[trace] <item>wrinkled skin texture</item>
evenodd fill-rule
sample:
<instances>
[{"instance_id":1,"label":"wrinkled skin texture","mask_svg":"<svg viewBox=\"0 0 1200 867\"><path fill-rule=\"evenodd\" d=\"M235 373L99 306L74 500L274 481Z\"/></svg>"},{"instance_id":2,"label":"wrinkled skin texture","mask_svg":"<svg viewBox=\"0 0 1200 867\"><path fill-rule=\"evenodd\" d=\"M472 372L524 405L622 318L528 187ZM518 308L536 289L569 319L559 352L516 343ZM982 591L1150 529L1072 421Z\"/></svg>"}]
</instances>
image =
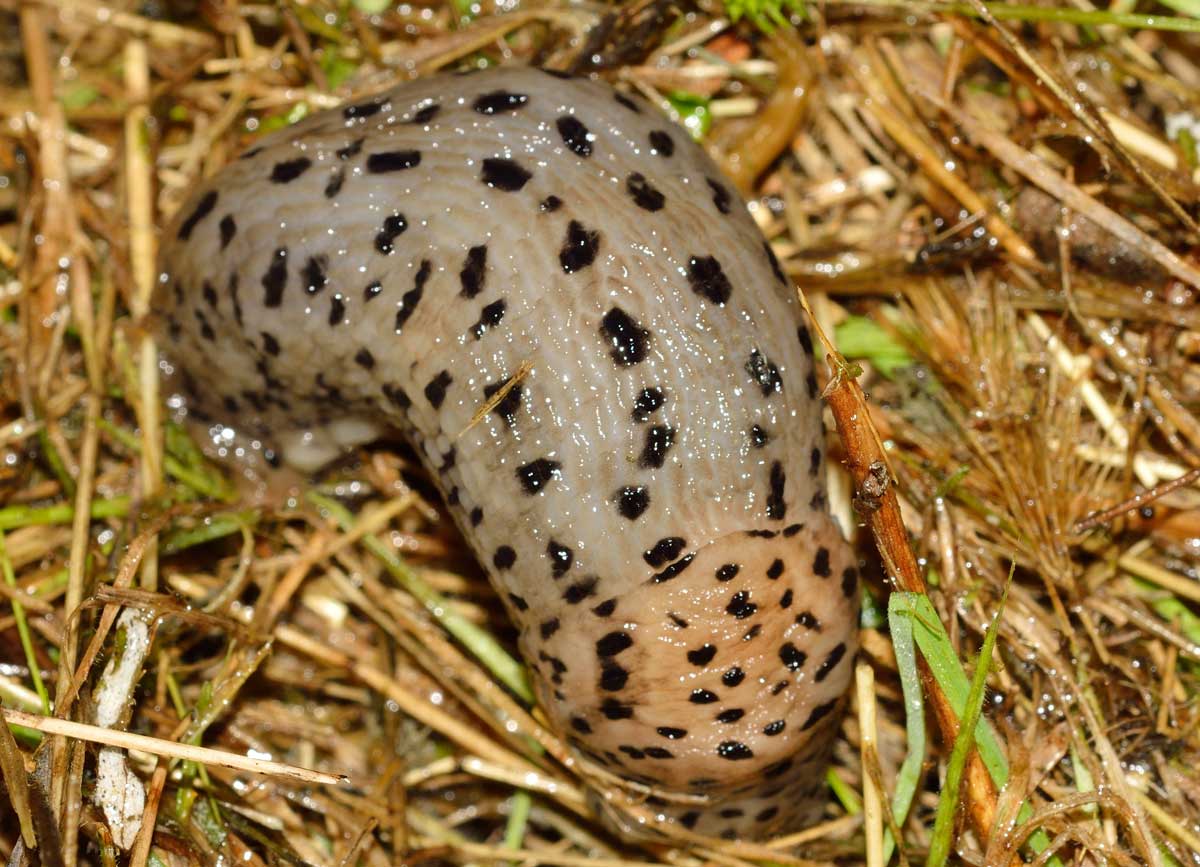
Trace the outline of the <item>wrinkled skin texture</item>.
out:
<instances>
[{"instance_id":1,"label":"wrinkled skin texture","mask_svg":"<svg viewBox=\"0 0 1200 867\"><path fill-rule=\"evenodd\" d=\"M822 777L856 653L857 573L852 555L825 509L822 427L810 343L796 299L744 205L700 148L644 101L617 95L608 85L519 68L418 81L281 130L201 186L164 236L160 298L171 360L181 369L191 414L274 444L287 462L309 470L385 430L400 430L414 443L513 618L544 709L580 758L665 795L663 815L701 833L758 837L793 829L819 815ZM680 794L708 796L702 807L672 802Z\"/></svg>"}]
</instances>

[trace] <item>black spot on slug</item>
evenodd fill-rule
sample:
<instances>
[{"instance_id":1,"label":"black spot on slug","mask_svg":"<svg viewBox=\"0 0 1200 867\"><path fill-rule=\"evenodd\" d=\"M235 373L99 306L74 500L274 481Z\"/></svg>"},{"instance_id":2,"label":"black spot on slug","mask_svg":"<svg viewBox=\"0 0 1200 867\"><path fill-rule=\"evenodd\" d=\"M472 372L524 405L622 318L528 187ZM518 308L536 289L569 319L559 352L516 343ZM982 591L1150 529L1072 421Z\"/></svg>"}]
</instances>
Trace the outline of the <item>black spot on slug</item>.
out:
<instances>
[{"instance_id":1,"label":"black spot on slug","mask_svg":"<svg viewBox=\"0 0 1200 867\"><path fill-rule=\"evenodd\" d=\"M230 215L225 215L219 222L220 247L223 251L232 240L236 234L237 228L234 218Z\"/></svg>"},{"instance_id":2,"label":"black spot on slug","mask_svg":"<svg viewBox=\"0 0 1200 867\"><path fill-rule=\"evenodd\" d=\"M733 579L740 570L739 564L725 564L717 569L715 575L718 581L725 582Z\"/></svg>"},{"instance_id":3,"label":"black spot on slug","mask_svg":"<svg viewBox=\"0 0 1200 867\"><path fill-rule=\"evenodd\" d=\"M687 658L690 663L698 667L706 666L716 655L717 649L714 645L706 644L701 647L687 652Z\"/></svg>"},{"instance_id":4,"label":"black spot on slug","mask_svg":"<svg viewBox=\"0 0 1200 867\"><path fill-rule=\"evenodd\" d=\"M800 730L805 731L814 726L822 719L828 715L837 705L837 699L833 699L814 708Z\"/></svg>"},{"instance_id":5,"label":"black spot on slug","mask_svg":"<svg viewBox=\"0 0 1200 867\"><path fill-rule=\"evenodd\" d=\"M709 704L719 701L719 697L714 693L706 689L698 688L693 690L689 698L689 702L697 704Z\"/></svg>"},{"instance_id":6,"label":"black spot on slug","mask_svg":"<svg viewBox=\"0 0 1200 867\"><path fill-rule=\"evenodd\" d=\"M781 719L767 724L763 729L763 734L770 736L775 736L783 732L786 726L786 721Z\"/></svg>"},{"instance_id":7,"label":"black spot on slug","mask_svg":"<svg viewBox=\"0 0 1200 867\"><path fill-rule=\"evenodd\" d=\"M653 413L663 406L665 399L662 390L656 387L649 387L643 389L635 398L632 416L636 422L646 422Z\"/></svg>"},{"instance_id":8,"label":"black spot on slug","mask_svg":"<svg viewBox=\"0 0 1200 867\"><path fill-rule=\"evenodd\" d=\"M382 284L378 281L374 281L364 288L363 297L364 303L372 300L382 292Z\"/></svg>"},{"instance_id":9,"label":"black spot on slug","mask_svg":"<svg viewBox=\"0 0 1200 867\"><path fill-rule=\"evenodd\" d=\"M729 191L721 184L711 178L706 178L706 182L711 191L714 204L720 213L725 214L729 214L731 210L731 197Z\"/></svg>"},{"instance_id":10,"label":"black spot on slug","mask_svg":"<svg viewBox=\"0 0 1200 867\"><path fill-rule=\"evenodd\" d=\"M275 308L281 305L287 278L287 259L288 251L286 247L280 247L275 250L267 270L262 279L262 284L265 290L263 305L268 308Z\"/></svg>"},{"instance_id":11,"label":"black spot on slug","mask_svg":"<svg viewBox=\"0 0 1200 867\"><path fill-rule=\"evenodd\" d=\"M435 102L431 102L422 106L415 111L408 122L415 125L425 124L431 121L440 111L440 105Z\"/></svg>"},{"instance_id":12,"label":"black spot on slug","mask_svg":"<svg viewBox=\"0 0 1200 867\"><path fill-rule=\"evenodd\" d=\"M755 349L751 353L745 367L747 373L753 381L757 383L763 396L766 397L773 393L782 391L782 380L777 366L764 356L759 350Z\"/></svg>"},{"instance_id":13,"label":"black spot on slug","mask_svg":"<svg viewBox=\"0 0 1200 867\"><path fill-rule=\"evenodd\" d=\"M667 132L662 130L655 130L650 133L648 138L652 148L658 155L665 158L669 158L673 155L675 148L673 140Z\"/></svg>"},{"instance_id":14,"label":"black spot on slug","mask_svg":"<svg viewBox=\"0 0 1200 867\"><path fill-rule=\"evenodd\" d=\"M848 567L843 571L841 579L841 589L843 594L846 598L850 598L856 592L858 579L858 570L852 567Z\"/></svg>"},{"instance_id":15,"label":"black spot on slug","mask_svg":"<svg viewBox=\"0 0 1200 867\"><path fill-rule=\"evenodd\" d=\"M620 691L626 686L629 676L629 672L619 664L607 659L602 666L599 684L601 689L611 692Z\"/></svg>"},{"instance_id":16,"label":"black spot on slug","mask_svg":"<svg viewBox=\"0 0 1200 867\"><path fill-rule=\"evenodd\" d=\"M652 579L655 583L662 583L670 580L676 577L685 569L690 565L694 558L694 553L689 555L673 563L660 572L654 575Z\"/></svg>"},{"instance_id":17,"label":"black spot on slug","mask_svg":"<svg viewBox=\"0 0 1200 867\"><path fill-rule=\"evenodd\" d=\"M737 666L733 666L722 674L722 681L724 685L731 688L739 685L743 682L745 675L743 669Z\"/></svg>"},{"instance_id":18,"label":"black spot on slug","mask_svg":"<svg viewBox=\"0 0 1200 867\"><path fill-rule=\"evenodd\" d=\"M686 546L686 540L680 537L668 537L660 540L650 549L643 553L644 560L653 567L658 568L677 557Z\"/></svg>"},{"instance_id":19,"label":"black spot on slug","mask_svg":"<svg viewBox=\"0 0 1200 867\"><path fill-rule=\"evenodd\" d=\"M517 468L516 474L526 494L531 495L538 493L551 479L560 477L561 462L545 458L540 458Z\"/></svg>"},{"instance_id":20,"label":"black spot on slug","mask_svg":"<svg viewBox=\"0 0 1200 867\"><path fill-rule=\"evenodd\" d=\"M645 487L637 486L627 486L619 490L616 495L618 510L622 516L630 520L636 520L645 512L649 505L650 500L649 495Z\"/></svg>"},{"instance_id":21,"label":"black spot on slug","mask_svg":"<svg viewBox=\"0 0 1200 867\"><path fill-rule=\"evenodd\" d=\"M767 577L771 580L777 580L782 574L784 570L784 565L783 560L776 558L766 572Z\"/></svg>"},{"instance_id":22,"label":"black spot on slug","mask_svg":"<svg viewBox=\"0 0 1200 867\"><path fill-rule=\"evenodd\" d=\"M821 546L818 549L814 557L812 568L813 572L820 577L827 578L831 576L830 553L828 548Z\"/></svg>"},{"instance_id":23,"label":"black spot on slug","mask_svg":"<svg viewBox=\"0 0 1200 867\"><path fill-rule=\"evenodd\" d=\"M521 190L533 175L514 160L503 158L485 158L482 162L481 180L488 186L504 191L513 192Z\"/></svg>"},{"instance_id":24,"label":"black spot on slug","mask_svg":"<svg viewBox=\"0 0 1200 867\"><path fill-rule=\"evenodd\" d=\"M269 180L274 183L288 183L299 177L311 167L312 161L307 157L300 157L274 164Z\"/></svg>"},{"instance_id":25,"label":"black spot on slug","mask_svg":"<svg viewBox=\"0 0 1200 867\"><path fill-rule=\"evenodd\" d=\"M571 151L582 157L589 157L592 153L592 137L586 126L574 116L568 115L562 115L556 121L556 126L564 142Z\"/></svg>"},{"instance_id":26,"label":"black spot on slug","mask_svg":"<svg viewBox=\"0 0 1200 867\"><path fill-rule=\"evenodd\" d=\"M344 169L339 166L330 172L329 178L324 188L323 193L325 197L331 199L337 196L344 184L346 177Z\"/></svg>"},{"instance_id":27,"label":"black spot on slug","mask_svg":"<svg viewBox=\"0 0 1200 867\"><path fill-rule=\"evenodd\" d=\"M374 357L370 351L365 347L358 350L353 359L357 364L365 369L370 370L374 368L376 363Z\"/></svg>"},{"instance_id":28,"label":"black spot on slug","mask_svg":"<svg viewBox=\"0 0 1200 867\"><path fill-rule=\"evenodd\" d=\"M651 185L644 175L638 172L633 172L626 179L626 189L636 205L644 210L654 212L661 210L665 203L665 196L657 189Z\"/></svg>"},{"instance_id":29,"label":"black spot on slug","mask_svg":"<svg viewBox=\"0 0 1200 867\"><path fill-rule=\"evenodd\" d=\"M846 645L839 642L820 665L816 673L814 678L816 682L821 682L827 677L843 658L846 652Z\"/></svg>"},{"instance_id":30,"label":"black spot on slug","mask_svg":"<svg viewBox=\"0 0 1200 867\"><path fill-rule=\"evenodd\" d=\"M739 591L734 593L726 607L726 612L738 619L744 619L753 615L757 610L757 605L749 600L750 594L746 591Z\"/></svg>"},{"instance_id":31,"label":"black spot on slug","mask_svg":"<svg viewBox=\"0 0 1200 867\"><path fill-rule=\"evenodd\" d=\"M340 148L335 151L335 155L339 160L344 161L356 156L360 153L365 141L365 137L359 137L347 145Z\"/></svg>"},{"instance_id":32,"label":"black spot on slug","mask_svg":"<svg viewBox=\"0 0 1200 867\"><path fill-rule=\"evenodd\" d=\"M376 234L374 242L377 250L384 255L390 255L394 249L394 241L405 232L408 226L405 216L399 213L395 213L385 218L380 231Z\"/></svg>"},{"instance_id":33,"label":"black spot on slug","mask_svg":"<svg viewBox=\"0 0 1200 867\"><path fill-rule=\"evenodd\" d=\"M819 621L812 612L807 610L801 612L795 616L794 620L795 624L799 625L814 631L821 631L821 626Z\"/></svg>"},{"instance_id":34,"label":"black spot on slug","mask_svg":"<svg viewBox=\"0 0 1200 867\"><path fill-rule=\"evenodd\" d=\"M505 570L511 568L515 563L517 559L517 554L511 546L503 545L496 549L493 556L493 564L498 569Z\"/></svg>"},{"instance_id":35,"label":"black spot on slug","mask_svg":"<svg viewBox=\"0 0 1200 867\"><path fill-rule=\"evenodd\" d=\"M647 430L645 442L638 463L641 468L661 468L665 462L667 453L675 441L675 429L664 425L657 425Z\"/></svg>"},{"instance_id":36,"label":"black spot on slug","mask_svg":"<svg viewBox=\"0 0 1200 867\"><path fill-rule=\"evenodd\" d=\"M493 328L501 322L508 306L503 298L484 306L481 310L479 320L472 327L471 332L478 341L489 329Z\"/></svg>"},{"instance_id":37,"label":"black spot on slug","mask_svg":"<svg viewBox=\"0 0 1200 867\"><path fill-rule=\"evenodd\" d=\"M780 520L784 518L786 510L784 496L786 476L780 461L772 462L770 473L770 490L766 503L766 510L768 518L772 520Z\"/></svg>"},{"instance_id":38,"label":"black spot on slug","mask_svg":"<svg viewBox=\"0 0 1200 867\"><path fill-rule=\"evenodd\" d=\"M491 410L503 419L507 427L511 429L516 421L516 416L521 407L523 388L519 383L510 388ZM509 383L510 377L498 382L484 385L484 399L489 400Z\"/></svg>"},{"instance_id":39,"label":"black spot on slug","mask_svg":"<svg viewBox=\"0 0 1200 867\"><path fill-rule=\"evenodd\" d=\"M642 109L631 99L617 90L614 94L614 99L621 105L632 112L640 114Z\"/></svg>"},{"instance_id":40,"label":"black spot on slug","mask_svg":"<svg viewBox=\"0 0 1200 867\"><path fill-rule=\"evenodd\" d=\"M722 741L717 748L717 755L722 758L733 761L751 759L754 755L751 749L743 743L736 741Z\"/></svg>"},{"instance_id":41,"label":"black spot on slug","mask_svg":"<svg viewBox=\"0 0 1200 867\"><path fill-rule=\"evenodd\" d=\"M633 646L633 640L626 631L615 631L606 634L595 643L597 656L602 658L614 656Z\"/></svg>"},{"instance_id":42,"label":"black spot on slug","mask_svg":"<svg viewBox=\"0 0 1200 867\"><path fill-rule=\"evenodd\" d=\"M473 105L473 110L484 115L493 115L501 112L518 110L528 102L528 95L499 90L478 96Z\"/></svg>"},{"instance_id":43,"label":"black spot on slug","mask_svg":"<svg viewBox=\"0 0 1200 867\"><path fill-rule=\"evenodd\" d=\"M454 379L448 371L443 370L436 375L424 388L425 397L434 409L439 409L445 400L447 388Z\"/></svg>"},{"instance_id":44,"label":"black spot on slug","mask_svg":"<svg viewBox=\"0 0 1200 867\"><path fill-rule=\"evenodd\" d=\"M539 210L545 213L552 213L558 210L563 204L562 200L557 196L549 195L539 203Z\"/></svg>"},{"instance_id":45,"label":"black spot on slug","mask_svg":"<svg viewBox=\"0 0 1200 867\"><path fill-rule=\"evenodd\" d=\"M644 361L650 332L643 328L621 308L613 306L602 319L600 330L602 335L612 347L611 356L618 366L628 366Z\"/></svg>"},{"instance_id":46,"label":"black spot on slug","mask_svg":"<svg viewBox=\"0 0 1200 867\"><path fill-rule=\"evenodd\" d=\"M545 621L540 624L539 630L542 640L546 640L553 636L560 628L560 620L556 617Z\"/></svg>"},{"instance_id":47,"label":"black spot on slug","mask_svg":"<svg viewBox=\"0 0 1200 867\"><path fill-rule=\"evenodd\" d=\"M730 724L739 721L745 714L744 709L738 708L730 708L719 713L715 718L717 722L724 724Z\"/></svg>"},{"instance_id":48,"label":"black spot on slug","mask_svg":"<svg viewBox=\"0 0 1200 867\"><path fill-rule=\"evenodd\" d=\"M264 351L271 356L278 356L280 353L280 346L276 338L269 332L264 331L260 333L262 338Z\"/></svg>"},{"instance_id":49,"label":"black spot on slug","mask_svg":"<svg viewBox=\"0 0 1200 867\"><path fill-rule=\"evenodd\" d=\"M687 730L675 727L663 726L659 726L656 730L659 735L665 738L674 740L684 738L687 734Z\"/></svg>"},{"instance_id":50,"label":"black spot on slug","mask_svg":"<svg viewBox=\"0 0 1200 867\"><path fill-rule=\"evenodd\" d=\"M780 283L791 286L790 282L784 273L777 257L773 249L768 242L763 241L763 249L774 276Z\"/></svg>"},{"instance_id":51,"label":"black spot on slug","mask_svg":"<svg viewBox=\"0 0 1200 867\"><path fill-rule=\"evenodd\" d=\"M485 280L488 249L486 245L477 245L469 249L460 272L460 280L461 286L460 295L465 298L473 298L482 292Z\"/></svg>"},{"instance_id":52,"label":"black spot on slug","mask_svg":"<svg viewBox=\"0 0 1200 867\"><path fill-rule=\"evenodd\" d=\"M803 667L807 659L807 654L798 648L791 642L784 642L779 649L779 657L784 664L786 668L792 671L796 671Z\"/></svg>"},{"instance_id":53,"label":"black spot on slug","mask_svg":"<svg viewBox=\"0 0 1200 867\"><path fill-rule=\"evenodd\" d=\"M750 428L750 438L752 447L756 448L760 448L766 445L770 438L768 433L760 426L756 424Z\"/></svg>"},{"instance_id":54,"label":"black spot on slug","mask_svg":"<svg viewBox=\"0 0 1200 867\"><path fill-rule=\"evenodd\" d=\"M546 552L551 561L551 572L554 579L559 579L569 570L573 560L573 553L572 549L551 539L547 546Z\"/></svg>"},{"instance_id":55,"label":"black spot on slug","mask_svg":"<svg viewBox=\"0 0 1200 867\"><path fill-rule=\"evenodd\" d=\"M614 612L618 603L614 598L607 600L592 608L592 613L598 617L605 618L610 617Z\"/></svg>"},{"instance_id":56,"label":"black spot on slug","mask_svg":"<svg viewBox=\"0 0 1200 867\"><path fill-rule=\"evenodd\" d=\"M366 161L366 168L369 173L376 174L388 173L410 169L418 166L421 161L421 154L418 150L404 149L406 150L389 151L369 154Z\"/></svg>"},{"instance_id":57,"label":"black spot on slug","mask_svg":"<svg viewBox=\"0 0 1200 867\"><path fill-rule=\"evenodd\" d=\"M382 97L362 103L345 107L342 112L343 116L345 120L361 120L372 116L384 109L388 104L388 100Z\"/></svg>"},{"instance_id":58,"label":"black spot on slug","mask_svg":"<svg viewBox=\"0 0 1200 867\"><path fill-rule=\"evenodd\" d=\"M715 304L722 305L728 301L732 293L732 286L715 257L708 256L704 257L693 257L689 260L688 273L689 284L695 293Z\"/></svg>"},{"instance_id":59,"label":"black spot on slug","mask_svg":"<svg viewBox=\"0 0 1200 867\"><path fill-rule=\"evenodd\" d=\"M573 220L569 222L567 234L559 254L560 265L565 273L573 273L591 265L596 257L600 242L599 232L586 229L580 222Z\"/></svg>"},{"instance_id":60,"label":"black spot on slug","mask_svg":"<svg viewBox=\"0 0 1200 867\"><path fill-rule=\"evenodd\" d=\"M423 295L425 285L431 273L431 264L429 259L422 260L414 281L414 288L404 294L395 314L394 327L394 333L400 334L409 319L413 314Z\"/></svg>"},{"instance_id":61,"label":"black spot on slug","mask_svg":"<svg viewBox=\"0 0 1200 867\"><path fill-rule=\"evenodd\" d=\"M309 295L316 294L323 290L328 281L326 270L329 261L326 256L310 256L301 270L302 284Z\"/></svg>"}]
</instances>

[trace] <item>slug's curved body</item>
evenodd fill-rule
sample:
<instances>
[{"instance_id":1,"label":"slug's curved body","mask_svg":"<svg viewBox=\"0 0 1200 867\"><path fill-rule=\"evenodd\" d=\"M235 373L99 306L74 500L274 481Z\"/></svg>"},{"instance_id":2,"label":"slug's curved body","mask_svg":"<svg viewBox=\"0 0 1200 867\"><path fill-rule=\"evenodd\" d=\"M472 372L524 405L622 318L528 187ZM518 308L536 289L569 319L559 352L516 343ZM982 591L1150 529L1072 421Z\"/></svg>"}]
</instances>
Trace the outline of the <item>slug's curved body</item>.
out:
<instances>
[{"instance_id":1,"label":"slug's curved body","mask_svg":"<svg viewBox=\"0 0 1200 867\"><path fill-rule=\"evenodd\" d=\"M646 103L621 96L604 84L519 68L407 83L366 102L311 117L268 138L199 189L164 239L161 281L172 358L183 370L194 412L275 443L290 462L311 468L386 429L400 429L414 442L521 631L521 645L548 716L582 758L667 795L707 795L706 807L674 803L663 811L689 828L712 834L764 836L809 820L856 650L857 574L850 553L824 509L822 433L810 342L792 292L746 209L699 147Z\"/></svg>"}]
</instances>

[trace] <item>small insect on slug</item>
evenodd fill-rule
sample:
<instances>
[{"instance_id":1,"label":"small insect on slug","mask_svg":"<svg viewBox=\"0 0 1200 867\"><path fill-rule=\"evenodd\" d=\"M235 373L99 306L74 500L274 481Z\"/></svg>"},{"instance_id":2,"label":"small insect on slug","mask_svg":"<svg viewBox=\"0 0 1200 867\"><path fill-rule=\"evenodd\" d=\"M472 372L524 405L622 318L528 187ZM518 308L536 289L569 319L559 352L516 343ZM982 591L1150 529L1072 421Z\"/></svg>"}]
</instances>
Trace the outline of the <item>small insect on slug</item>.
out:
<instances>
[{"instance_id":1,"label":"small insect on slug","mask_svg":"<svg viewBox=\"0 0 1200 867\"><path fill-rule=\"evenodd\" d=\"M198 188L163 238L159 291L170 359L181 370L190 412L252 434L277 448L285 462L309 471L385 431L401 431L417 450L521 632L520 646L547 715L578 756L635 785L666 795L666 817L709 835L765 837L818 817L823 778L857 647L858 575L853 554L825 509L822 425L810 338L791 286L739 197L698 145L646 103L599 83L530 68L505 68L406 83L373 98L318 114L271 135ZM703 808L670 795L706 795Z\"/></svg>"}]
</instances>

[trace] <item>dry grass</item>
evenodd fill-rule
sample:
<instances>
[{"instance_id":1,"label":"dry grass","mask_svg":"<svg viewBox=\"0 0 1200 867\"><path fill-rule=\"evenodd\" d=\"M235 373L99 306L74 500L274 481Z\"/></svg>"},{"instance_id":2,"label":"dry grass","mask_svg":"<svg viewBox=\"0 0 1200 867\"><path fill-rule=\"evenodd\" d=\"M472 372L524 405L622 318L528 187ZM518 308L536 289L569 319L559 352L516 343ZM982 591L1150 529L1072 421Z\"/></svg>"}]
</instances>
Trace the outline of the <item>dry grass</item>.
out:
<instances>
[{"instance_id":1,"label":"dry grass","mask_svg":"<svg viewBox=\"0 0 1200 867\"><path fill-rule=\"evenodd\" d=\"M274 5L205 0L186 9L77 0L1 0L0 38L0 703L61 722L0 728L0 853L23 864L313 863L370 865L498 861L584 865L879 862L906 737L897 660L885 618L890 575L902 589L927 593L969 677L993 615L1001 614L985 712L1006 745L1009 783L997 789L977 759L967 760L955 859L1005 865L1041 829L1039 863L1200 864L1200 491L1200 347L1197 137L1200 133L1200 34L1196 19L1099 14L1084 0L1069 8L838 0L810 9L810 20L767 37L712 2L473 7L467 15L438 2L389 9L320 0ZM539 63L584 71L598 73L675 108L707 107L708 142L756 207L753 212L829 337L859 368L833 355L832 401L850 474L835 470L834 507L879 535L882 558L862 531L862 552L874 563L857 702L839 744L826 823L763 846L677 834L661 844L621 842L595 817L581 770L531 707L496 600L404 454L375 446L276 508L247 503L229 471L204 462L167 420L152 329L155 233L193 187L265 130L406 75L489 62ZM924 862L956 723L935 672L923 667L932 736L898 857ZM94 725L156 739L121 741L122 751L97 748ZM349 779L348 786L296 778L302 767ZM144 783L144 800L111 785L130 772Z\"/></svg>"}]
</instances>

